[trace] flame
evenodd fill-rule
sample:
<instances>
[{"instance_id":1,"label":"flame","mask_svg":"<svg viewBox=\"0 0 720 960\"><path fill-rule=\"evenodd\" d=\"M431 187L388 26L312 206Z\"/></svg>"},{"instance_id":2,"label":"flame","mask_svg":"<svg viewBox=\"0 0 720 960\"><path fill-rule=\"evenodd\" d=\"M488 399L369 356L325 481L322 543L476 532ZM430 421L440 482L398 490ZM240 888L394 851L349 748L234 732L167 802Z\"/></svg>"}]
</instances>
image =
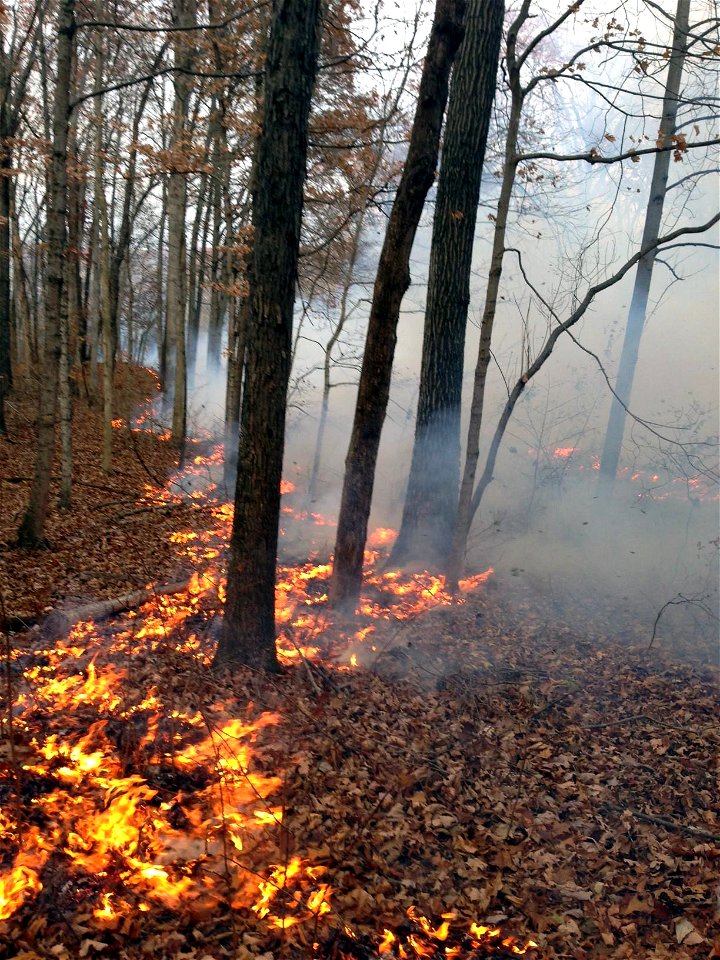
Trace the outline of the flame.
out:
<instances>
[{"instance_id":1,"label":"flame","mask_svg":"<svg viewBox=\"0 0 720 960\"><path fill-rule=\"evenodd\" d=\"M7 838L15 837L14 855L0 867L0 921L9 920L42 892L50 858L67 872L71 883L81 877L93 878L92 900L82 922L98 930L125 930L129 918L149 913L156 907L213 911L220 900L232 909L251 909L259 920L284 932L332 914L332 888L323 868L297 855L267 867L256 862L283 820L283 807L273 800L283 785L283 771L258 770L254 743L283 721L273 712L238 714L240 707L224 703L189 707L174 704L168 669L178 681L188 664L209 665L211 649L199 628L225 602L222 566L233 518L232 504L216 502L218 483L212 478L222 462L222 449L216 446L189 458L189 463L162 488L146 484L140 504L180 504L207 508L208 524L200 531L177 530L169 536L180 558L194 570L185 590L173 596L156 596L116 622L108 635L91 622L78 624L51 649L37 649L14 702L14 722L27 748L21 776L37 786L31 816L42 818L42 827L21 824L11 803L0 808L0 823ZM426 571L409 575L378 569L397 533L387 526L373 532L367 542L365 588L356 623L346 632L332 625L327 599L331 564L312 556L305 565L279 565L276 598L279 658L286 664L322 660L343 669L356 669L361 645L371 644L378 620L404 620L452 600L443 578ZM451 941L452 913L431 922L413 907L411 933L401 937L386 928L377 951L407 958L433 956L442 942L445 957L456 957L457 946ZM288 516L323 528L333 522L319 514L295 510L292 501L295 484L282 481ZM131 430L158 432L152 413L130 420ZM461 581L462 591L475 590L492 575L490 569Z\"/></svg>"}]
</instances>

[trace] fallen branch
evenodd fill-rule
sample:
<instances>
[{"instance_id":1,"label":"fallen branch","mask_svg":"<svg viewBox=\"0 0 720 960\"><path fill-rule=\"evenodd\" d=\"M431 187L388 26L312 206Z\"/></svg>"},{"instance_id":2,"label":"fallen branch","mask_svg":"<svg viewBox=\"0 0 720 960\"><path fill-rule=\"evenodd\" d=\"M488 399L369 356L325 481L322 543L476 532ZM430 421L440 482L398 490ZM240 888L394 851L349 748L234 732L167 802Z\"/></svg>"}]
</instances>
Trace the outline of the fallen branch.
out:
<instances>
[{"instance_id":1,"label":"fallen branch","mask_svg":"<svg viewBox=\"0 0 720 960\"><path fill-rule=\"evenodd\" d=\"M41 624L41 631L44 638L50 641L56 641L66 636L75 624L81 622L102 620L122 611L133 609L156 597L176 594L186 590L190 581L187 579L183 581L165 585L157 585L124 594L117 597L69 608L52 610Z\"/></svg>"},{"instance_id":2,"label":"fallen branch","mask_svg":"<svg viewBox=\"0 0 720 960\"><path fill-rule=\"evenodd\" d=\"M660 826L669 831L683 833L714 842L720 842L720 834L717 834L679 822L662 817L644 813L636 809L605 802L601 809L618 813L628 813L637 820Z\"/></svg>"}]
</instances>

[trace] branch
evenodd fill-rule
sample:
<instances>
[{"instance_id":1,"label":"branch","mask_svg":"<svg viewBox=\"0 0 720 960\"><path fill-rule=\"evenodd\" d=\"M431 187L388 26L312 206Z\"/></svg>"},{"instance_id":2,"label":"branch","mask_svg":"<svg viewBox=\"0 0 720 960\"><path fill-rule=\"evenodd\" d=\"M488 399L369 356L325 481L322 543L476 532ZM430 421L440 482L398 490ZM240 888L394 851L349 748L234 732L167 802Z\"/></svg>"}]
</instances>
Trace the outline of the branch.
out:
<instances>
[{"instance_id":1,"label":"branch","mask_svg":"<svg viewBox=\"0 0 720 960\"><path fill-rule=\"evenodd\" d=\"M567 10L544 30L539 33L528 45L523 52L517 59L517 64L518 68L522 67L531 53L546 37L551 35L556 30L573 14L577 12L585 0L578 0L569 6Z\"/></svg>"},{"instance_id":2,"label":"branch","mask_svg":"<svg viewBox=\"0 0 720 960\"><path fill-rule=\"evenodd\" d=\"M472 495L469 523L476 512L482 498L484 491L492 480L497 455L502 439L515 406L530 380L537 374L551 354L558 339L581 319L598 294L615 285L643 258L660 247L686 235L703 233L720 221L720 212L708 221L696 227L684 227L676 230L664 237L657 238L635 254L614 273L603 281L590 287L583 298L567 320L557 326L549 335L535 360L522 375L516 383L504 407L490 445L484 470Z\"/></svg>"},{"instance_id":3,"label":"branch","mask_svg":"<svg viewBox=\"0 0 720 960\"><path fill-rule=\"evenodd\" d=\"M667 608L673 605L686 604L694 604L698 606L713 619L718 621L718 617L714 613L710 607L704 601L705 598L685 598L682 594L678 594L677 598L667 601L660 609L655 619L651 638L647 648L648 652L651 649L655 640L660 619Z\"/></svg>"},{"instance_id":4,"label":"branch","mask_svg":"<svg viewBox=\"0 0 720 960\"><path fill-rule=\"evenodd\" d=\"M585 161L591 165L598 164L612 164L628 159L638 158L645 155L678 150L678 145L674 142L661 147L657 146L630 150L614 156L606 157L601 155L594 149L588 152L566 155L555 154L550 152L541 152L519 155L517 158L518 162L525 162L533 160L542 159L561 161ZM715 138L710 140L690 142L683 145L682 152L693 148L715 146L720 145L720 138Z\"/></svg>"},{"instance_id":5,"label":"branch","mask_svg":"<svg viewBox=\"0 0 720 960\"><path fill-rule=\"evenodd\" d=\"M77 23L77 29L109 29L119 31L134 32L155 34L162 33L180 33L204 30L217 30L222 29L258 10L269 5L269 0L261 0L257 3L222 21L215 23L209 23L187 26L156 27L99 20L90 20Z\"/></svg>"},{"instance_id":6,"label":"branch","mask_svg":"<svg viewBox=\"0 0 720 960\"><path fill-rule=\"evenodd\" d=\"M245 73L236 72L222 73L201 72L177 66L170 66L145 75L112 84L102 88L95 89L72 100L70 104L71 109L92 98L123 89L158 78L165 75L176 73L202 79L249 79L259 74L256 70Z\"/></svg>"}]
</instances>

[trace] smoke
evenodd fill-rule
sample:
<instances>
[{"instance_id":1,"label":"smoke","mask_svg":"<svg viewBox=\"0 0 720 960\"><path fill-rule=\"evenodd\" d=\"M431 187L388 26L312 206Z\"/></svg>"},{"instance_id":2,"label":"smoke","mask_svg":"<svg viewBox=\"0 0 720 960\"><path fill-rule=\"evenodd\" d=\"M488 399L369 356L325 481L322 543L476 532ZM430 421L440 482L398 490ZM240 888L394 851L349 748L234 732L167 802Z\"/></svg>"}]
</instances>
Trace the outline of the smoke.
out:
<instances>
[{"instance_id":1,"label":"smoke","mask_svg":"<svg viewBox=\"0 0 720 960\"><path fill-rule=\"evenodd\" d=\"M502 445L494 477L476 517L469 543L468 566L474 570L495 566L497 581L511 603L537 596L565 609L580 633L590 623L603 625L612 636L649 642L659 613L655 646L664 643L678 651L714 656L718 609L718 366L718 280L711 253L699 248L692 258L692 284L673 284L655 297L643 339L631 408L647 424L628 421L620 476L610 497L601 497L594 465L601 448L611 397L606 377L614 377L633 277L601 296L575 332L592 357L567 338L559 347L517 405ZM420 229L413 255L413 284L403 304L390 405L383 433L375 485L371 527L399 525L413 442L430 231L428 223ZM515 261L508 257L504 298L498 310L482 440L485 451L511 385L541 344L552 324L523 286ZM313 335L299 340L293 376L296 387L287 419L285 477L295 483L301 500L314 456L320 406L322 346L330 337L327 309L309 315ZM354 408L356 372L339 365L332 370L333 382L317 494L309 510L336 520ZM222 432L226 370L206 371L206 334L202 330L188 420L190 433ZM560 306L584 280L553 277L546 266L557 253L557 236L526 243L524 268ZM468 409L484 293L483 263L487 261L488 228L478 236L467 345L464 409ZM285 541L286 556L328 555L334 542L334 527L309 525ZM363 309L348 337L362 339ZM368 292L359 285L358 302Z\"/></svg>"}]
</instances>

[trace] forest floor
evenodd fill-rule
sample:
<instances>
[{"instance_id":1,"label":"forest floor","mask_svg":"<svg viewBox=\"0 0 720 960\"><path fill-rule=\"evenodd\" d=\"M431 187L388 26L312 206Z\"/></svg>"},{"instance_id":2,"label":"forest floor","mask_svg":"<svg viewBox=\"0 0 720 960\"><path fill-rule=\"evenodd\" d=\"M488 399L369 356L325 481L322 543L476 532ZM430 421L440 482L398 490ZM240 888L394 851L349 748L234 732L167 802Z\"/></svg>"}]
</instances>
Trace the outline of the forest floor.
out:
<instances>
[{"instance_id":1,"label":"forest floor","mask_svg":"<svg viewBox=\"0 0 720 960\"><path fill-rule=\"evenodd\" d=\"M620 637L581 607L525 593L517 583L492 578L458 605L442 606L407 620L378 620L362 669L304 659L275 678L244 670L230 676L209 671L217 606L209 592L187 600L191 614L178 621L168 605L79 628L53 648L37 626L21 631L21 620L40 621L49 608L104 599L147 584L184 580L192 568L179 543L202 537L211 520L207 506L189 499L164 505L151 498L174 466L171 446L151 433L116 432L112 476L100 472L99 413L77 402L74 507L70 514L50 509L47 552L25 553L11 547L33 471L33 400L20 396L10 409L11 443L0 439L0 586L9 623L5 688L16 704L12 723L4 700L0 764L0 960L93 957L206 960L229 958L510 957L524 952L528 958L720 958L720 803L717 779L719 749L717 651L650 646L646 631ZM231 738L251 795L234 805L232 776L219 757ZM120 390L123 416L157 389L149 373ZM232 816L256 806L271 812L251 828L249 812L242 844L233 837ZM132 828L123 840L108 840L110 814L122 810ZM318 644L337 653L340 626L325 628ZM214 755L203 755L197 716L210 732ZM501 930L497 935L468 927L472 921ZM108 676L100 692L90 685Z\"/></svg>"}]
</instances>

